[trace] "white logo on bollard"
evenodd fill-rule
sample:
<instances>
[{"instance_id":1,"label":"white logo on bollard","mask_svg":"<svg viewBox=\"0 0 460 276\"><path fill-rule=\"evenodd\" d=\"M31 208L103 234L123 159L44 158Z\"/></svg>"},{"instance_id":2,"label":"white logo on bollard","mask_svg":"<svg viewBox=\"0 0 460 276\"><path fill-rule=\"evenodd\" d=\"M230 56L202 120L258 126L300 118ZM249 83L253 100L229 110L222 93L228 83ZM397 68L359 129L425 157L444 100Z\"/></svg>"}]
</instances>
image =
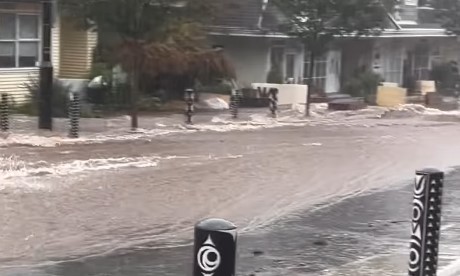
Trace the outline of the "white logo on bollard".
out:
<instances>
[{"instance_id":1,"label":"white logo on bollard","mask_svg":"<svg viewBox=\"0 0 460 276\"><path fill-rule=\"evenodd\" d=\"M204 276L212 276L219 266L221 262L221 257L219 251L214 247L216 246L209 235L207 239L199 250L197 255L197 259L199 266L202 270Z\"/></svg>"}]
</instances>

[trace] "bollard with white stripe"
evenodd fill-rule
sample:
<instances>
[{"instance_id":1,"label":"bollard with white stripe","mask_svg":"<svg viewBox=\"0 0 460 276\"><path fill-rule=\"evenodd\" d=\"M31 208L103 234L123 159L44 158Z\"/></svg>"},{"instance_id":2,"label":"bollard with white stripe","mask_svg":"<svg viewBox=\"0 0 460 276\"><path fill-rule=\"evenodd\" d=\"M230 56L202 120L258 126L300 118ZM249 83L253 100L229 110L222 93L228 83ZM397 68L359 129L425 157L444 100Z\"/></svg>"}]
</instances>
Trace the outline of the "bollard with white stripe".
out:
<instances>
[{"instance_id":1,"label":"bollard with white stripe","mask_svg":"<svg viewBox=\"0 0 460 276\"><path fill-rule=\"evenodd\" d=\"M417 171L415 180L413 206L413 214L411 226L410 260L409 265L409 276L436 276L437 274L441 225L442 194L443 190L444 173L434 169L424 169L426 170Z\"/></svg>"},{"instance_id":2,"label":"bollard with white stripe","mask_svg":"<svg viewBox=\"0 0 460 276\"><path fill-rule=\"evenodd\" d=\"M80 100L79 93L70 93L70 97L69 110L68 109L69 115L69 121L70 125L69 136L71 138L78 138L79 136L79 130L80 110Z\"/></svg>"},{"instance_id":3,"label":"bollard with white stripe","mask_svg":"<svg viewBox=\"0 0 460 276\"><path fill-rule=\"evenodd\" d=\"M205 275L220 276L235 276L236 256L237 234L237 229L235 225L227 221L220 219L209 219L199 222L195 227L194 261L193 276L201 276Z\"/></svg>"},{"instance_id":4,"label":"bollard with white stripe","mask_svg":"<svg viewBox=\"0 0 460 276\"><path fill-rule=\"evenodd\" d=\"M7 132L9 129L9 112L8 97L6 93L2 93L4 94L1 94L0 108L0 130L3 132Z\"/></svg>"},{"instance_id":5,"label":"bollard with white stripe","mask_svg":"<svg viewBox=\"0 0 460 276\"><path fill-rule=\"evenodd\" d=\"M186 89L185 93L186 109L185 116L186 114L186 124L192 124L192 118L194 110L194 100L195 94L193 89Z\"/></svg>"},{"instance_id":6,"label":"bollard with white stripe","mask_svg":"<svg viewBox=\"0 0 460 276\"><path fill-rule=\"evenodd\" d=\"M278 107L278 96L279 90L276 88L270 88L269 91L269 108L273 118L275 118L277 117Z\"/></svg>"},{"instance_id":7,"label":"bollard with white stripe","mask_svg":"<svg viewBox=\"0 0 460 276\"><path fill-rule=\"evenodd\" d=\"M232 90L232 92L230 102L230 112L232 116L233 119L237 119L238 117L239 100L240 94L238 90Z\"/></svg>"}]
</instances>

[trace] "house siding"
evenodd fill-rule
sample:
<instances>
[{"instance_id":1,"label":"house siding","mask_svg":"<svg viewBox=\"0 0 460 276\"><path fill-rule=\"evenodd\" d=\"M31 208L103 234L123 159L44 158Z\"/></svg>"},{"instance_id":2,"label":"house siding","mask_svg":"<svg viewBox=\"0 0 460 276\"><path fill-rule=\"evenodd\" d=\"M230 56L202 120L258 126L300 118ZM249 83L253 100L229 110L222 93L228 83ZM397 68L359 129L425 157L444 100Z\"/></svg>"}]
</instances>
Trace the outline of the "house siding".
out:
<instances>
[{"instance_id":1,"label":"house siding","mask_svg":"<svg viewBox=\"0 0 460 276\"><path fill-rule=\"evenodd\" d=\"M55 77L59 76L60 70L60 49L61 41L60 43L61 37L61 30L60 23L61 21L59 17L56 17L52 30L52 62L54 69L53 73Z\"/></svg>"},{"instance_id":2,"label":"house siding","mask_svg":"<svg viewBox=\"0 0 460 276\"><path fill-rule=\"evenodd\" d=\"M31 81L38 79L38 68L36 69L9 69L11 70L2 69L0 72L0 92L6 92L13 99L16 104L22 103L27 100L27 96L29 95L29 91L26 85L31 83Z\"/></svg>"},{"instance_id":3,"label":"house siding","mask_svg":"<svg viewBox=\"0 0 460 276\"><path fill-rule=\"evenodd\" d=\"M82 30L77 30L69 20L61 19L60 46L60 64L59 77L65 79L88 79L92 63L92 52L97 43L97 33L89 32Z\"/></svg>"}]
</instances>

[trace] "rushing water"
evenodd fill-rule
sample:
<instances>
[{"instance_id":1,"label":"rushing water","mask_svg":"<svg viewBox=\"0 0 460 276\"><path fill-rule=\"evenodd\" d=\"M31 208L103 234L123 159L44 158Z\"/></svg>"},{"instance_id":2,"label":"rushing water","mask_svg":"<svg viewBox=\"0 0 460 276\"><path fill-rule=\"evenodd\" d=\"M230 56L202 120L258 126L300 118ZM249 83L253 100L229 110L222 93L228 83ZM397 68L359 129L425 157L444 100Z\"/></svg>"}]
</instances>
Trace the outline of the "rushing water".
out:
<instances>
[{"instance_id":1,"label":"rushing water","mask_svg":"<svg viewBox=\"0 0 460 276\"><path fill-rule=\"evenodd\" d=\"M242 274L275 275L402 275L406 269L411 196L408 184L416 169L431 166L446 170L460 165L460 146L457 141L460 133L458 112L442 112L411 105L397 110L376 108L355 112L339 112L329 113L318 105L314 118L304 119L295 111L284 111L278 120L269 119L264 112L245 111L239 121L233 122L225 115L201 115L194 126L183 127L178 116L142 120L145 130L134 133L120 131L126 119L112 119L102 133L95 130L102 121L84 121L87 128L79 141L65 139L65 130L44 138L36 133L28 133L29 118L22 118L16 124L17 132L4 139L0 154L0 275L134 275L183 275L188 273L191 260L190 240L193 224L200 219L213 216L227 218L239 225L241 234L239 268ZM443 234L442 261L443 273L457 273L459 225L455 210L460 206L459 173L454 170L449 178ZM317 240L327 240L327 246L314 246ZM255 249L265 251L264 255L255 257L252 253Z\"/></svg>"}]
</instances>

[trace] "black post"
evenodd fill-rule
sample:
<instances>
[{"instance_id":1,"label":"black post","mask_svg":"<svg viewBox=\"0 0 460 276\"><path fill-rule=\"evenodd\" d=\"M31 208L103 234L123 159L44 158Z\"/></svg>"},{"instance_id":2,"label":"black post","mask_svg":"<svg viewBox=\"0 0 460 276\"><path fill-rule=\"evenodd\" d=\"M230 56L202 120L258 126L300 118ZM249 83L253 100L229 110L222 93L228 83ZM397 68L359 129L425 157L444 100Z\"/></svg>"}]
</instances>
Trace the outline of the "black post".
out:
<instances>
[{"instance_id":1,"label":"black post","mask_svg":"<svg viewBox=\"0 0 460 276\"><path fill-rule=\"evenodd\" d=\"M278 105L278 94L279 92L277 88L270 88L269 91L269 107L273 118L275 118L277 117Z\"/></svg>"},{"instance_id":2,"label":"black post","mask_svg":"<svg viewBox=\"0 0 460 276\"><path fill-rule=\"evenodd\" d=\"M195 227L194 265L193 276L201 276L205 275L220 276L234 276L235 274L236 257L237 229L235 225L227 221L219 219L209 219L198 223Z\"/></svg>"},{"instance_id":3,"label":"black post","mask_svg":"<svg viewBox=\"0 0 460 276\"><path fill-rule=\"evenodd\" d=\"M415 181L413 207L413 216L411 226L411 235L412 233L410 248L409 276L435 276L437 273L438 257L440 234L442 195L444 176L443 172L433 169L426 169L417 172Z\"/></svg>"},{"instance_id":4,"label":"black post","mask_svg":"<svg viewBox=\"0 0 460 276\"><path fill-rule=\"evenodd\" d=\"M233 119L237 119L238 117L239 100L240 94L238 90L232 90L232 92L230 102L230 112L232 116Z\"/></svg>"},{"instance_id":5,"label":"black post","mask_svg":"<svg viewBox=\"0 0 460 276\"><path fill-rule=\"evenodd\" d=\"M194 97L195 97L193 89L186 89L185 94L185 99L187 106L185 116L186 114L186 124L192 124L192 118L194 110Z\"/></svg>"},{"instance_id":6,"label":"black post","mask_svg":"<svg viewBox=\"0 0 460 276\"><path fill-rule=\"evenodd\" d=\"M9 129L9 113L8 96L6 93L2 93L4 94L1 94L0 108L0 130L3 132L7 132Z\"/></svg>"},{"instance_id":7,"label":"black post","mask_svg":"<svg viewBox=\"0 0 460 276\"><path fill-rule=\"evenodd\" d=\"M69 137L72 138L78 138L79 136L79 129L80 109L80 99L79 94L80 93L76 92L70 94L70 99L69 108L68 113L69 111L69 120L70 124Z\"/></svg>"},{"instance_id":8,"label":"black post","mask_svg":"<svg viewBox=\"0 0 460 276\"><path fill-rule=\"evenodd\" d=\"M51 61L51 39L52 17L52 1L48 0L43 0L42 3L43 22L42 31L42 52L41 57L42 59L39 72L40 77L39 98L39 129L52 130L52 112L53 68Z\"/></svg>"}]
</instances>

